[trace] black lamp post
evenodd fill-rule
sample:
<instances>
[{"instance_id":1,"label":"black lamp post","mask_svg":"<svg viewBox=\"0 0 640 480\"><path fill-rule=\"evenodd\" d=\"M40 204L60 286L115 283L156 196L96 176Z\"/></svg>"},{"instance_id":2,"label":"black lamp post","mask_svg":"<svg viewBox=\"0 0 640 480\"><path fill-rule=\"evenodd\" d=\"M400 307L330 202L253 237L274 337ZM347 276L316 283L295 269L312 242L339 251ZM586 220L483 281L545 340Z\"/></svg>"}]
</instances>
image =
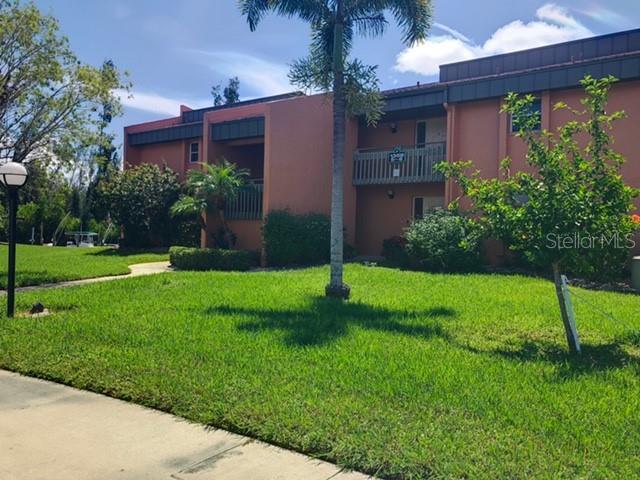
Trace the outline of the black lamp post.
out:
<instances>
[{"instance_id":1,"label":"black lamp post","mask_svg":"<svg viewBox=\"0 0 640 480\"><path fill-rule=\"evenodd\" d=\"M0 166L0 181L7 190L8 194L9 210L9 241L7 295L7 317L13 317L15 308L15 268L16 246L16 222L18 202L18 190L26 183L28 176L27 170L22 164L13 162L8 162Z\"/></svg>"}]
</instances>

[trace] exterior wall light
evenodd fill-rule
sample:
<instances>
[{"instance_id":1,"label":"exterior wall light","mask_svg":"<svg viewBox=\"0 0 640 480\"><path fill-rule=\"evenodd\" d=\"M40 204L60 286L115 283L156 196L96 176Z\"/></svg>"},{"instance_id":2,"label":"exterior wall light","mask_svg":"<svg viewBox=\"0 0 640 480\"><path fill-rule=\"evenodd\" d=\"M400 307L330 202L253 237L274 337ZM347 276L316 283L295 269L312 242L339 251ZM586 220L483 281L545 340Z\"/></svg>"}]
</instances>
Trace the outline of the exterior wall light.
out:
<instances>
[{"instance_id":1,"label":"exterior wall light","mask_svg":"<svg viewBox=\"0 0 640 480\"><path fill-rule=\"evenodd\" d=\"M390 199L394 199L395 195L395 194L394 190L388 190L387 193L388 198Z\"/></svg>"},{"instance_id":2,"label":"exterior wall light","mask_svg":"<svg viewBox=\"0 0 640 480\"><path fill-rule=\"evenodd\" d=\"M398 130L398 127L397 123L393 122L395 123L391 123L390 127L391 133L396 134Z\"/></svg>"},{"instance_id":3,"label":"exterior wall light","mask_svg":"<svg viewBox=\"0 0 640 480\"><path fill-rule=\"evenodd\" d=\"M28 172L23 164L12 162L8 162L0 166L0 183L7 189L9 206L9 232L7 298L7 317L13 317L15 308L15 268L16 246L16 222L18 202L18 190L26 184L28 177Z\"/></svg>"}]
</instances>

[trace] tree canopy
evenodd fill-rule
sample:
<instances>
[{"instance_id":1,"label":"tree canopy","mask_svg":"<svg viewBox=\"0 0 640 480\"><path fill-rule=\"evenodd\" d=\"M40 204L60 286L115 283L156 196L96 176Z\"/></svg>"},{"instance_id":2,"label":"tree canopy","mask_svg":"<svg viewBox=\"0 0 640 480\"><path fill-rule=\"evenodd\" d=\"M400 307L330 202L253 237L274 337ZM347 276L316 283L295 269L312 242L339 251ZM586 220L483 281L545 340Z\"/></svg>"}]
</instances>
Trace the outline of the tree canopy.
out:
<instances>
[{"instance_id":1,"label":"tree canopy","mask_svg":"<svg viewBox=\"0 0 640 480\"><path fill-rule=\"evenodd\" d=\"M240 102L240 97L239 90L240 86L240 82L237 76L229 79L227 85L223 90L221 84L214 85L211 90L214 101L214 106L231 105Z\"/></svg>"},{"instance_id":2,"label":"tree canopy","mask_svg":"<svg viewBox=\"0 0 640 480\"><path fill-rule=\"evenodd\" d=\"M68 151L74 143L94 141L99 130L98 126L103 119L99 113L99 105L110 105L108 115L113 116L119 114L120 104L114 91L128 86L113 63L107 68L97 68L80 62L70 48L67 38L60 33L58 21L52 16L43 14L33 3L23 3L19 0L0 0L0 159L22 162L42 152ZM59 159L68 159L66 155L60 154Z\"/></svg>"}]
</instances>

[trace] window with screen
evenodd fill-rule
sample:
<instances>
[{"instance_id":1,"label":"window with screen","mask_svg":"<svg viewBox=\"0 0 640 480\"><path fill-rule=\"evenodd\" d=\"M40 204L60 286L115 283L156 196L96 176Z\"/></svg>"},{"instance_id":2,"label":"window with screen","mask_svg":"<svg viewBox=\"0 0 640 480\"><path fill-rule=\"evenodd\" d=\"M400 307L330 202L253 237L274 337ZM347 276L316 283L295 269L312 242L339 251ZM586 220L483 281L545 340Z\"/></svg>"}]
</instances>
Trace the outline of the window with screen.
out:
<instances>
[{"instance_id":1,"label":"window with screen","mask_svg":"<svg viewBox=\"0 0 640 480\"><path fill-rule=\"evenodd\" d=\"M189 150L190 156L190 162L193 163L197 163L199 160L199 143L195 142L190 144L190 152Z\"/></svg>"},{"instance_id":2,"label":"window with screen","mask_svg":"<svg viewBox=\"0 0 640 480\"><path fill-rule=\"evenodd\" d=\"M527 115L536 117L536 125L535 130L541 130L542 113L541 100L536 98L528 107ZM513 121L513 117L511 117L511 133L518 133L518 128Z\"/></svg>"},{"instance_id":3,"label":"window with screen","mask_svg":"<svg viewBox=\"0 0 640 480\"><path fill-rule=\"evenodd\" d=\"M427 125L425 121L420 121L416 123L416 148L424 148L426 144Z\"/></svg>"},{"instance_id":4,"label":"window with screen","mask_svg":"<svg viewBox=\"0 0 640 480\"><path fill-rule=\"evenodd\" d=\"M423 197L414 197L413 200L413 219L416 220L423 218L423 217L425 213L425 198Z\"/></svg>"}]
</instances>

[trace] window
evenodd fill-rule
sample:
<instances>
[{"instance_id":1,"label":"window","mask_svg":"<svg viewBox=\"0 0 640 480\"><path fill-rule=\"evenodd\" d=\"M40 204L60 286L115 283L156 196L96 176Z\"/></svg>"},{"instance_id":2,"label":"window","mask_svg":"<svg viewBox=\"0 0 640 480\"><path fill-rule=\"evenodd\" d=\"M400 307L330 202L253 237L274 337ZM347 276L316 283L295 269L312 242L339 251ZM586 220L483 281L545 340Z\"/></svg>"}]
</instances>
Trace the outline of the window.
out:
<instances>
[{"instance_id":1,"label":"window","mask_svg":"<svg viewBox=\"0 0 640 480\"><path fill-rule=\"evenodd\" d=\"M423 218L425 211L425 198L423 197L414 197L413 200L413 214L412 216L414 220L417 220Z\"/></svg>"},{"instance_id":2,"label":"window","mask_svg":"<svg viewBox=\"0 0 640 480\"><path fill-rule=\"evenodd\" d=\"M442 209L444 206L444 197L413 197L412 214L413 220L418 220L424 217L426 214L435 210Z\"/></svg>"},{"instance_id":3,"label":"window","mask_svg":"<svg viewBox=\"0 0 640 480\"><path fill-rule=\"evenodd\" d=\"M197 163L199 160L199 143L195 142L194 142L190 144L189 154L191 163Z\"/></svg>"},{"instance_id":4,"label":"window","mask_svg":"<svg viewBox=\"0 0 640 480\"><path fill-rule=\"evenodd\" d=\"M537 120L535 130L541 130L541 125L542 115L541 100L536 98L529 106L527 114L528 115L537 117ZM513 123L513 118L511 118L511 133L518 133L518 127Z\"/></svg>"},{"instance_id":5,"label":"window","mask_svg":"<svg viewBox=\"0 0 640 480\"><path fill-rule=\"evenodd\" d=\"M418 121L416 124L416 148L424 148L426 144L427 125L426 121Z\"/></svg>"}]
</instances>

